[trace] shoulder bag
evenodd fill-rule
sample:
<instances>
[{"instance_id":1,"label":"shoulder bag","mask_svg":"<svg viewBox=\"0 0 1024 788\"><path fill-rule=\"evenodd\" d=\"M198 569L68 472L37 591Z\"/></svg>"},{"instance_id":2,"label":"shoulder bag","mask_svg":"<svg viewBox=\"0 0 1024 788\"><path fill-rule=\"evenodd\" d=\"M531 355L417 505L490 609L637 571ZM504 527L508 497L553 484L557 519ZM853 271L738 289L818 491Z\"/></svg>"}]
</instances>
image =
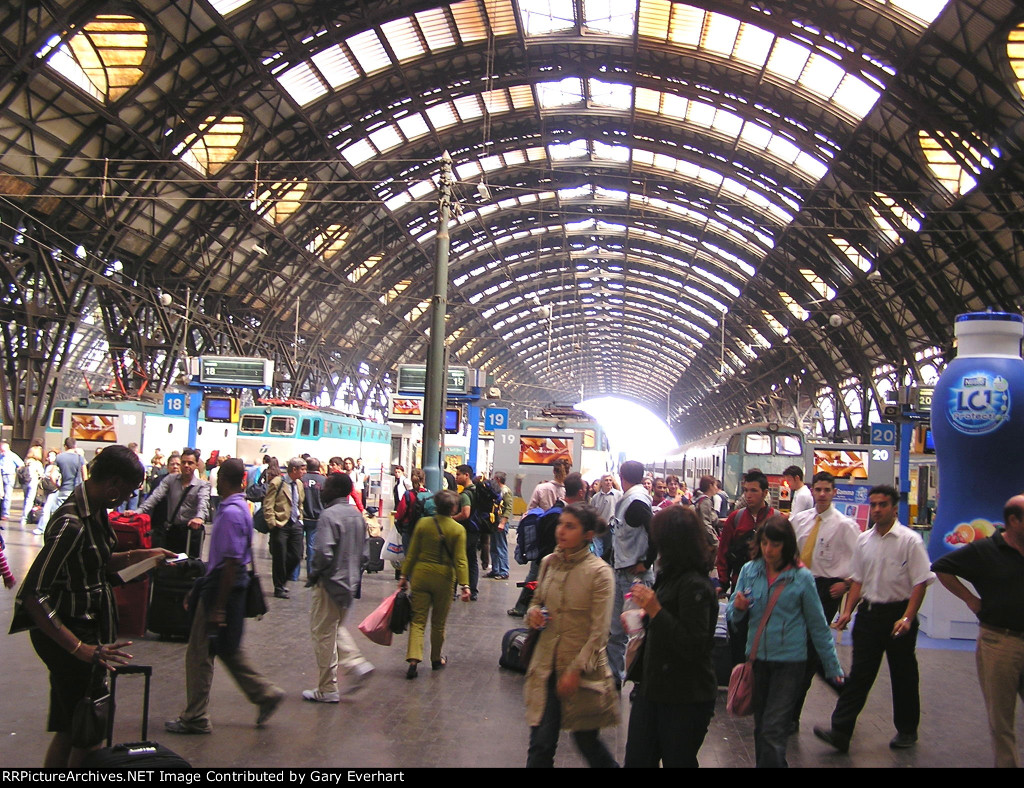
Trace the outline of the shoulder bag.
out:
<instances>
[{"instance_id":1,"label":"shoulder bag","mask_svg":"<svg viewBox=\"0 0 1024 788\"><path fill-rule=\"evenodd\" d=\"M255 557L252 551L252 533L250 532L248 545L250 552L249 581L246 592L244 616L248 618L261 619L268 611L260 579L256 572L255 563Z\"/></svg>"},{"instance_id":2,"label":"shoulder bag","mask_svg":"<svg viewBox=\"0 0 1024 788\"><path fill-rule=\"evenodd\" d=\"M746 661L734 667L730 676L727 697L727 712L733 716L748 716L753 713L754 666L759 644L759 640L777 601L782 592L787 581L780 579L776 588L773 592L760 623L751 646L750 655Z\"/></svg>"}]
</instances>

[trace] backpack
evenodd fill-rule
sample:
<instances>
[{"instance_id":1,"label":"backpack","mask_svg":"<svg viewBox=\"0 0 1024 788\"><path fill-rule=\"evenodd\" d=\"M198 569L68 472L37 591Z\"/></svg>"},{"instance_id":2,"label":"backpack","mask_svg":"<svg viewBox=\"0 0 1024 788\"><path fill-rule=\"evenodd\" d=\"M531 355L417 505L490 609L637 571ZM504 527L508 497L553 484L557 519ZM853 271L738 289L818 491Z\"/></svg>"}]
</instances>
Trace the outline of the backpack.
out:
<instances>
[{"instance_id":1,"label":"backpack","mask_svg":"<svg viewBox=\"0 0 1024 788\"><path fill-rule=\"evenodd\" d=\"M524 514L517 527L517 538L514 555L517 563L524 564L538 560L553 551L553 539L554 527L564 507L564 503L560 501L547 510L537 507Z\"/></svg>"},{"instance_id":2,"label":"backpack","mask_svg":"<svg viewBox=\"0 0 1024 788\"><path fill-rule=\"evenodd\" d=\"M20 484L24 486L30 485L32 481L32 473L30 468L27 463L25 463L19 467L17 471L17 479Z\"/></svg>"},{"instance_id":3,"label":"backpack","mask_svg":"<svg viewBox=\"0 0 1024 788\"><path fill-rule=\"evenodd\" d=\"M473 490L471 508L471 516L475 521L480 531L492 531L496 520L495 514L499 511L502 498L500 487L496 487L495 483L491 481L481 481L473 485Z\"/></svg>"},{"instance_id":4,"label":"backpack","mask_svg":"<svg viewBox=\"0 0 1024 788\"><path fill-rule=\"evenodd\" d=\"M246 499L253 502L262 502L264 499L268 490L268 484L264 481L260 482L255 482L247 487L244 494Z\"/></svg>"}]
</instances>

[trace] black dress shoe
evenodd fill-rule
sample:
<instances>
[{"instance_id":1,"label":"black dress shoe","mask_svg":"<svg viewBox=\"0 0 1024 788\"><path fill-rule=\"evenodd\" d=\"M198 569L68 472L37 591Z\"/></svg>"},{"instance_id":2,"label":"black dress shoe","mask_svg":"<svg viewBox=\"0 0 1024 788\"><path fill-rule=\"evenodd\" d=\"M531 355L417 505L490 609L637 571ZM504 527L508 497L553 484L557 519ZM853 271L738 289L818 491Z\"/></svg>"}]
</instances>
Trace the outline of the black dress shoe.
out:
<instances>
[{"instance_id":1,"label":"black dress shoe","mask_svg":"<svg viewBox=\"0 0 1024 788\"><path fill-rule=\"evenodd\" d=\"M830 728L826 728L815 726L812 731L816 737L833 747L840 752L844 753L848 752L850 741L849 737Z\"/></svg>"},{"instance_id":2,"label":"black dress shoe","mask_svg":"<svg viewBox=\"0 0 1024 788\"><path fill-rule=\"evenodd\" d=\"M478 592L472 592L470 596L470 601L477 601L478 599Z\"/></svg>"},{"instance_id":3,"label":"black dress shoe","mask_svg":"<svg viewBox=\"0 0 1024 788\"><path fill-rule=\"evenodd\" d=\"M506 611L508 616L512 617L521 618L525 617L525 611L517 608L511 608Z\"/></svg>"},{"instance_id":4,"label":"black dress shoe","mask_svg":"<svg viewBox=\"0 0 1024 788\"><path fill-rule=\"evenodd\" d=\"M289 594L287 590L281 589L275 589L274 594L274 598L284 599L288 599L290 598Z\"/></svg>"},{"instance_id":5,"label":"black dress shoe","mask_svg":"<svg viewBox=\"0 0 1024 788\"><path fill-rule=\"evenodd\" d=\"M417 670L418 662L411 662L408 667L406 675L406 679L411 680L417 678Z\"/></svg>"},{"instance_id":6,"label":"black dress shoe","mask_svg":"<svg viewBox=\"0 0 1024 788\"><path fill-rule=\"evenodd\" d=\"M899 733L889 742L889 747L893 749L907 749L915 746L918 740L916 733L912 734Z\"/></svg>"}]
</instances>

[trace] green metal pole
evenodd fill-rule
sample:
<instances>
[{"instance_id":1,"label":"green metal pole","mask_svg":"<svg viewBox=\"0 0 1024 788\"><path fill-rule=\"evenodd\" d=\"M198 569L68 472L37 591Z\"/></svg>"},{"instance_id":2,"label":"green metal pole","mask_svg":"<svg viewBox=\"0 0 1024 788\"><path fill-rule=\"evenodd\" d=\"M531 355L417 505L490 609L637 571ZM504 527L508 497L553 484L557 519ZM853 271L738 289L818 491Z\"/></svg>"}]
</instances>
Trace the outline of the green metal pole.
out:
<instances>
[{"instance_id":1,"label":"green metal pole","mask_svg":"<svg viewBox=\"0 0 1024 788\"><path fill-rule=\"evenodd\" d=\"M446 400L445 355L449 248L449 221L451 210L452 188L452 159L446 150L442 155L439 192L439 212L433 294L431 308L431 324L426 371L426 384L424 404L423 441L423 467L426 487L434 493L442 488L440 441L443 412Z\"/></svg>"}]
</instances>

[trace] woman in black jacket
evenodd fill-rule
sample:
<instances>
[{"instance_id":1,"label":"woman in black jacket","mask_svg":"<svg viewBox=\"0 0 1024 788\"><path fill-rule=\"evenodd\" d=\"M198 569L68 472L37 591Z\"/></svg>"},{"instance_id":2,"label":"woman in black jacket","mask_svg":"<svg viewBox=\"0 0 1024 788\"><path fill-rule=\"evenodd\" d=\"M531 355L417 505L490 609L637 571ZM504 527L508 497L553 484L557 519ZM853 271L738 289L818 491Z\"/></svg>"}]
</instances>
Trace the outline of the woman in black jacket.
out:
<instances>
[{"instance_id":1,"label":"woman in black jacket","mask_svg":"<svg viewBox=\"0 0 1024 788\"><path fill-rule=\"evenodd\" d=\"M717 598L708 578L708 555L704 531L692 507L671 506L657 513L650 523L651 536L659 555L659 568L653 589L637 584L632 589L632 597L645 612L646 639L629 672L628 679L637 682L629 723L625 767L694 767L698 767L697 754L705 737L715 706L717 683L712 663L712 647L718 611Z\"/></svg>"}]
</instances>

